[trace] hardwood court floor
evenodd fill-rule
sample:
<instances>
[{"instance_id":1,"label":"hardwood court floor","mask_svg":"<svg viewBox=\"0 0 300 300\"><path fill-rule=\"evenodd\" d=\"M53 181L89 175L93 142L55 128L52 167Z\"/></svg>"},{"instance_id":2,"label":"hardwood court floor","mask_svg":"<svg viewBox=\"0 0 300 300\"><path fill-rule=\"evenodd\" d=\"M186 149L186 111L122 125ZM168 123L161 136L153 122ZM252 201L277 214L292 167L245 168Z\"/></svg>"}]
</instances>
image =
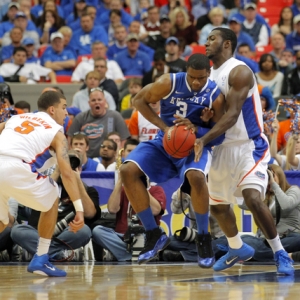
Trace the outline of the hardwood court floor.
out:
<instances>
[{"instance_id":1,"label":"hardwood court floor","mask_svg":"<svg viewBox=\"0 0 300 300\"><path fill-rule=\"evenodd\" d=\"M68 300L115 299L119 300L162 299L172 300L199 299L204 300L223 299L238 300L242 299L253 300L276 300L291 299L296 300L300 298L300 265L295 266L296 271L294 277L288 276L276 276L275 265L237 265L224 272L215 272L211 269L201 269L195 264L188 263L182 264L149 264L140 266L135 264L105 264L88 262L80 264L66 264L59 266L68 272L67 278L49 278L27 273L25 264L6 263L0 265L0 300L49 300L53 299Z\"/></svg>"}]
</instances>

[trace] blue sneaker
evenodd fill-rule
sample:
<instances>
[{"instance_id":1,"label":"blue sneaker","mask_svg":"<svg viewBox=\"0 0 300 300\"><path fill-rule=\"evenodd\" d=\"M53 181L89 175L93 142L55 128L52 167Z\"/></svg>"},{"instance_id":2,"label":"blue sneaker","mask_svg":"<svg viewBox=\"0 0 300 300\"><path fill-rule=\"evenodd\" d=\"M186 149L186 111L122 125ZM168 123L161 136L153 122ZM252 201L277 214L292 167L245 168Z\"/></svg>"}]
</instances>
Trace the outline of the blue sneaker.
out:
<instances>
[{"instance_id":1,"label":"blue sneaker","mask_svg":"<svg viewBox=\"0 0 300 300\"><path fill-rule=\"evenodd\" d=\"M202 268L210 268L214 265L215 261L215 258L214 253L212 248L211 237L210 233L206 233L208 234L197 234L195 241L196 241L197 250L198 254L197 257L198 265Z\"/></svg>"},{"instance_id":2,"label":"blue sneaker","mask_svg":"<svg viewBox=\"0 0 300 300\"><path fill-rule=\"evenodd\" d=\"M250 246L244 243L242 247L238 249L233 249L229 247L229 251L223 256L214 264L213 269L215 271L221 271L229 268L239 261L246 261L251 259L255 252L255 250Z\"/></svg>"},{"instance_id":3,"label":"blue sneaker","mask_svg":"<svg viewBox=\"0 0 300 300\"><path fill-rule=\"evenodd\" d=\"M138 259L138 264L146 263L150 261L156 257L160 251L164 250L170 243L170 240L166 235L158 226L157 228L145 232L146 236L145 241L145 245L143 249L140 253Z\"/></svg>"},{"instance_id":4,"label":"blue sneaker","mask_svg":"<svg viewBox=\"0 0 300 300\"><path fill-rule=\"evenodd\" d=\"M59 269L52 265L49 261L49 256L50 255L46 254L39 256L35 254L28 266L27 271L33 273L45 276L54 277L65 277L67 273L64 271Z\"/></svg>"},{"instance_id":5,"label":"blue sneaker","mask_svg":"<svg viewBox=\"0 0 300 300\"><path fill-rule=\"evenodd\" d=\"M294 275L294 273L293 260L289 257L287 252L283 250L280 250L276 252L275 251L274 258L277 268L277 273L281 274L290 275Z\"/></svg>"}]
</instances>

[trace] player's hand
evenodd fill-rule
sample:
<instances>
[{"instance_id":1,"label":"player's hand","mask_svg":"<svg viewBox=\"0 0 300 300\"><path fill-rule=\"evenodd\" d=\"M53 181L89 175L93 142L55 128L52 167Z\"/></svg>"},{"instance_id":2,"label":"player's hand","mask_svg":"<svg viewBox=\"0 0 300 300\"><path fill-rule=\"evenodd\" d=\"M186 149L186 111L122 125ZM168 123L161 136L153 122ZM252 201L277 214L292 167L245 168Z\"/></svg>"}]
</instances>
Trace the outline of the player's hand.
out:
<instances>
[{"instance_id":1,"label":"player's hand","mask_svg":"<svg viewBox=\"0 0 300 300\"><path fill-rule=\"evenodd\" d=\"M83 228L84 224L84 216L83 212L79 211L77 211L75 217L72 222L69 223L70 229L69 227L69 231L76 233L78 231Z\"/></svg>"},{"instance_id":2,"label":"player's hand","mask_svg":"<svg viewBox=\"0 0 300 300\"><path fill-rule=\"evenodd\" d=\"M269 183L271 184L275 182L273 172L271 170L267 169L267 170L269 177Z\"/></svg>"},{"instance_id":3,"label":"player's hand","mask_svg":"<svg viewBox=\"0 0 300 300\"><path fill-rule=\"evenodd\" d=\"M174 126L179 126L181 125L186 126L185 129L185 130L189 130L191 129L194 134L197 130L197 126L194 125L189 119L185 118L183 118L175 114L176 115L172 115L175 117L175 120L172 122L176 125Z\"/></svg>"},{"instance_id":4,"label":"player's hand","mask_svg":"<svg viewBox=\"0 0 300 300\"><path fill-rule=\"evenodd\" d=\"M213 117L214 113L214 111L213 110L208 108L209 107L205 107L202 111L200 118L203 122L207 122Z\"/></svg>"},{"instance_id":5,"label":"player's hand","mask_svg":"<svg viewBox=\"0 0 300 300\"><path fill-rule=\"evenodd\" d=\"M196 139L194 146L194 150L195 156L194 160L195 162L199 162L201 155L202 157L203 148L204 144L203 146L203 142L200 137L199 139Z\"/></svg>"}]
</instances>

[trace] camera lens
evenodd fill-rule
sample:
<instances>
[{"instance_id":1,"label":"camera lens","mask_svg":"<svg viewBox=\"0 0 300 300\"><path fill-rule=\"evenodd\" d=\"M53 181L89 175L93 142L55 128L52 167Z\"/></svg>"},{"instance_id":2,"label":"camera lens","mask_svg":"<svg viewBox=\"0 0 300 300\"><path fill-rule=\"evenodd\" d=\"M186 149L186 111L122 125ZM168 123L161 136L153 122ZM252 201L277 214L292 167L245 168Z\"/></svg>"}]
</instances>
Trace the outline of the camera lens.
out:
<instances>
[{"instance_id":1,"label":"camera lens","mask_svg":"<svg viewBox=\"0 0 300 300\"><path fill-rule=\"evenodd\" d=\"M70 163L72 170L75 170L79 167L80 163L80 159L78 157L74 156L69 156Z\"/></svg>"}]
</instances>

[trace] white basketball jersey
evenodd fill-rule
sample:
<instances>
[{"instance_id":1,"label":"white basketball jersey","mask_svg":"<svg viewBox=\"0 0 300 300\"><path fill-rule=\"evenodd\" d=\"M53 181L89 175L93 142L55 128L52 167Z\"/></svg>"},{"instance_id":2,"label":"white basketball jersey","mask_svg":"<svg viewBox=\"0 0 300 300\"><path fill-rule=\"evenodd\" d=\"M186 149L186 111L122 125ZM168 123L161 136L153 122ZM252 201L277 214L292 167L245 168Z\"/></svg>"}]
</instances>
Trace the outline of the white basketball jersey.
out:
<instances>
[{"instance_id":1,"label":"white basketball jersey","mask_svg":"<svg viewBox=\"0 0 300 300\"><path fill-rule=\"evenodd\" d=\"M261 135L263 131L263 126L262 109L261 102L255 78L253 73L254 85L249 91L246 99L244 103L240 114L236 123L231 128L227 130L225 134L225 138L222 144L238 141L253 139ZM210 79L214 80L217 84L221 91L225 96L225 101L230 88L228 81L229 75L232 69L240 65L247 66L245 63L234 58L230 58L217 69L211 68L211 72Z\"/></svg>"},{"instance_id":2,"label":"white basketball jersey","mask_svg":"<svg viewBox=\"0 0 300 300\"><path fill-rule=\"evenodd\" d=\"M45 112L39 112L37 113L27 113L13 116L7 121L5 127L0 136L0 155L9 156L22 159L25 162L30 164L37 170L41 171L52 166L55 161L51 160L46 167L45 162L51 158L51 155L49 149L51 143L58 131L63 132L63 127L58 124Z\"/></svg>"}]
</instances>

